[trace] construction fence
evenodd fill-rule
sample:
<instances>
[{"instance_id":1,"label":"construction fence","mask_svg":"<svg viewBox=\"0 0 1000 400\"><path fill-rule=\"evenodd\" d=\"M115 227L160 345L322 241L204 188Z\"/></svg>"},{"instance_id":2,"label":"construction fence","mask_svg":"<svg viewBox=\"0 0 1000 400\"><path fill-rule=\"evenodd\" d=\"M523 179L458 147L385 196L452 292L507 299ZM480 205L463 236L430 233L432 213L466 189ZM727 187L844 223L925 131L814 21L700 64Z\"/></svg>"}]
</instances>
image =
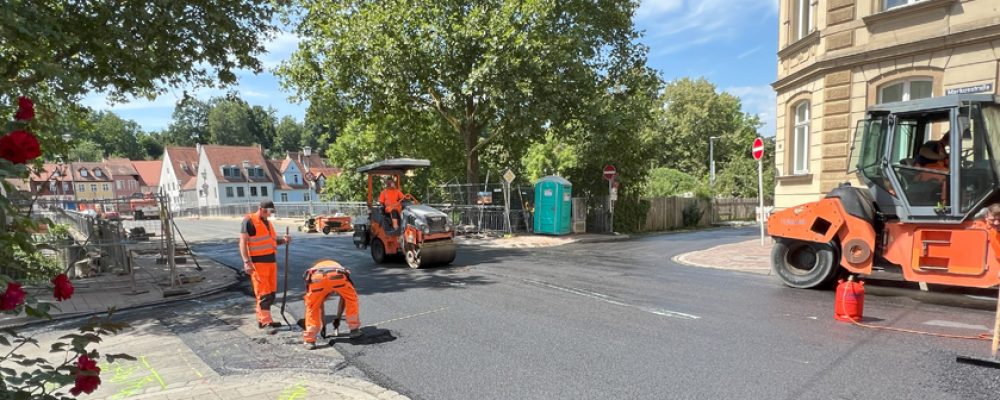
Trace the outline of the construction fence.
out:
<instances>
[{"instance_id":1,"label":"construction fence","mask_svg":"<svg viewBox=\"0 0 1000 400\"><path fill-rule=\"evenodd\" d=\"M183 264L190 260L200 269L183 236L174 223L165 197L153 196L131 202L122 199L110 200L76 200L75 209L65 209L65 202L37 200L33 203L32 217L45 227L34 238L41 253L59 264L65 273L74 279L84 279L103 274L126 276L135 284L135 264L137 259L144 258L156 259L151 261L169 268L169 287L180 285L180 277L176 271L176 264Z\"/></svg>"}]
</instances>

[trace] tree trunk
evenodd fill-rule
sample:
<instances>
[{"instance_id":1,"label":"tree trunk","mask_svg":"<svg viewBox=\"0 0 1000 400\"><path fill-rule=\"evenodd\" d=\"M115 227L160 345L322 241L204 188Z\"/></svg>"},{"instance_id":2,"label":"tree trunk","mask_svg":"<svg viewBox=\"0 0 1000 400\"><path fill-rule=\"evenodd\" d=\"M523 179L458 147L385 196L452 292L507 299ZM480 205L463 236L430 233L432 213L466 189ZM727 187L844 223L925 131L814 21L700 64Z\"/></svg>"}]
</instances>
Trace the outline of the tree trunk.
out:
<instances>
[{"instance_id":1,"label":"tree trunk","mask_svg":"<svg viewBox=\"0 0 1000 400\"><path fill-rule=\"evenodd\" d=\"M467 184L470 184L468 195L469 204L476 204L478 188L479 165L477 145L479 136L477 131L471 127L465 126L462 133L465 143Z\"/></svg>"}]
</instances>

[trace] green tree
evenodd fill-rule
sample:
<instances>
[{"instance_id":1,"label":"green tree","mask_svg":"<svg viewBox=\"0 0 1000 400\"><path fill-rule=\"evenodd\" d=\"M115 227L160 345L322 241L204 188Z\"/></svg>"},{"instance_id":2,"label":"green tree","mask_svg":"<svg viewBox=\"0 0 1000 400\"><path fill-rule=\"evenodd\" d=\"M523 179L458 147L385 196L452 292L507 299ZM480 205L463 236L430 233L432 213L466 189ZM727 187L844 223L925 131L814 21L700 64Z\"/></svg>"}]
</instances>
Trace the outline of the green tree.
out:
<instances>
[{"instance_id":1,"label":"green tree","mask_svg":"<svg viewBox=\"0 0 1000 400\"><path fill-rule=\"evenodd\" d=\"M84 135L92 142L101 144L103 149L103 155L107 157L112 156L122 157L130 159L144 159L146 155L145 149L137 145L145 134L137 122L123 119L111 111L101 111L91 115L89 126L91 130Z\"/></svg>"},{"instance_id":2,"label":"green tree","mask_svg":"<svg viewBox=\"0 0 1000 400\"><path fill-rule=\"evenodd\" d=\"M669 197L687 194L693 194L703 196L709 196L708 186L706 182L695 177L675 169L662 167L651 170L643 190L645 197L655 198L660 197Z\"/></svg>"},{"instance_id":3,"label":"green tree","mask_svg":"<svg viewBox=\"0 0 1000 400\"><path fill-rule=\"evenodd\" d=\"M11 95L48 92L53 98L72 102L84 93L94 90L107 92L114 99L123 100L127 95L152 96L164 92L167 88L189 84L205 86L236 83L236 70L262 71L262 64L256 57L265 51L263 44L275 30L273 22L275 3L240 0L185 0L154 2L100 0L77 2L54 0L5 2L0 22L0 104L11 104Z\"/></svg>"},{"instance_id":4,"label":"green tree","mask_svg":"<svg viewBox=\"0 0 1000 400\"><path fill-rule=\"evenodd\" d=\"M709 137L719 137L715 142L715 160L729 160L750 146L760 122L757 117L744 114L739 98L724 92L719 93L715 85L703 78L694 79L684 78L669 83L661 96L662 107L656 111L657 124L651 135L657 149L653 157L658 165L675 169L698 176L704 176L708 173L709 155Z\"/></svg>"},{"instance_id":5,"label":"green tree","mask_svg":"<svg viewBox=\"0 0 1000 400\"><path fill-rule=\"evenodd\" d=\"M176 105L172 115L173 120L165 132L164 139L165 144L188 147L192 147L197 143L205 144L213 143L208 124L208 116L212 108L209 103L192 97L187 97L185 93L185 98Z\"/></svg>"},{"instance_id":6,"label":"green tree","mask_svg":"<svg viewBox=\"0 0 1000 400\"><path fill-rule=\"evenodd\" d=\"M253 119L251 110L246 103L238 99L223 99L215 104L208 113L208 128L214 144L247 146L255 143L257 138L253 136L253 132L251 128L253 124Z\"/></svg>"},{"instance_id":7,"label":"green tree","mask_svg":"<svg viewBox=\"0 0 1000 400\"><path fill-rule=\"evenodd\" d=\"M277 125L276 130L276 135L274 141L274 151L278 154L283 154L288 151L299 151L304 137L306 134L305 128L290 116L284 116Z\"/></svg>"},{"instance_id":8,"label":"green tree","mask_svg":"<svg viewBox=\"0 0 1000 400\"><path fill-rule=\"evenodd\" d=\"M155 160L160 159L164 152L164 142L162 133L157 132L141 135L140 135L138 143L144 156L143 158L149 160Z\"/></svg>"},{"instance_id":9,"label":"green tree","mask_svg":"<svg viewBox=\"0 0 1000 400\"><path fill-rule=\"evenodd\" d=\"M632 20L638 1L538 0L382 0L294 1L302 12L297 32L303 39L296 54L278 69L283 84L296 90L299 98L310 100L310 115L335 110L332 124L346 133L347 122L357 117L381 120L387 115L399 122L427 120L411 114L431 115L438 120L433 131L425 125L423 138L433 143L459 143L458 151L449 157L461 156L466 182L479 183L481 154L493 163L517 164L531 143L542 139L550 127L567 125L577 118L592 118L583 114L610 109L589 106L608 94L603 84L626 71L645 66L645 49L636 43Z\"/></svg>"},{"instance_id":10,"label":"green tree","mask_svg":"<svg viewBox=\"0 0 1000 400\"><path fill-rule=\"evenodd\" d=\"M68 161L75 162L79 161L86 162L100 162L104 156L104 150L102 146L88 139L83 139L74 142L67 155Z\"/></svg>"},{"instance_id":11,"label":"green tree","mask_svg":"<svg viewBox=\"0 0 1000 400\"><path fill-rule=\"evenodd\" d=\"M277 111L272 107L265 108L260 106L254 106L249 108L249 115L250 121L249 125L250 133L253 138L253 143L259 144L268 149L273 148L276 134L276 115Z\"/></svg>"},{"instance_id":12,"label":"green tree","mask_svg":"<svg viewBox=\"0 0 1000 400\"><path fill-rule=\"evenodd\" d=\"M714 190L718 196L751 198L758 197L757 161L753 160L749 144L745 150L741 153L737 153L722 165L721 171L718 175ZM774 137L764 138L765 148L762 170L764 196L766 201L772 201L774 196L775 176L775 161L774 156L775 142Z\"/></svg>"}]
</instances>

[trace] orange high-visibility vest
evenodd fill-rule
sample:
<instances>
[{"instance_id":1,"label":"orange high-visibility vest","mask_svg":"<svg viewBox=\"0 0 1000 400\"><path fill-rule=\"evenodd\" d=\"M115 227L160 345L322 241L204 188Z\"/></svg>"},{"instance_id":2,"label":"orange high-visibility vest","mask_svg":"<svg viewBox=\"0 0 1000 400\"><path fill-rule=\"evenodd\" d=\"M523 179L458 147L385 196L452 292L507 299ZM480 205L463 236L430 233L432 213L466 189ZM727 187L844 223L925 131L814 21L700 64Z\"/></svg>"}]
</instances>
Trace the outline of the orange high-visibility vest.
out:
<instances>
[{"instance_id":1,"label":"orange high-visibility vest","mask_svg":"<svg viewBox=\"0 0 1000 400\"><path fill-rule=\"evenodd\" d=\"M277 243L276 233L269 229L266 221L262 220L257 213L252 213L247 216L253 224L255 229L255 234L249 237L247 245L250 258L252 263L277 263L276 255Z\"/></svg>"}]
</instances>

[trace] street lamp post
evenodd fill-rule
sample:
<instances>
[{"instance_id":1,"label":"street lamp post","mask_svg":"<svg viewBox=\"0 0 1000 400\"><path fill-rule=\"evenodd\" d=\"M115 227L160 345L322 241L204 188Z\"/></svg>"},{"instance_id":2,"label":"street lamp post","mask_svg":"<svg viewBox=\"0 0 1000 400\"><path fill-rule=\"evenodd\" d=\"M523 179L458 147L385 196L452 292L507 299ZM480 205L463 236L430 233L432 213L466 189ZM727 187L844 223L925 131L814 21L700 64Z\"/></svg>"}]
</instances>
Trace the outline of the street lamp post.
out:
<instances>
[{"instance_id":1,"label":"street lamp post","mask_svg":"<svg viewBox=\"0 0 1000 400\"><path fill-rule=\"evenodd\" d=\"M251 208L250 191L250 172L249 174L250 162L247 160L243 160L243 166L245 171L246 187L246 191L245 195L247 199L248 212L254 212Z\"/></svg>"},{"instance_id":2,"label":"street lamp post","mask_svg":"<svg viewBox=\"0 0 1000 400\"><path fill-rule=\"evenodd\" d=\"M714 140L718 139L718 137L712 136L709 137L710 145L710 185L714 186L714 183L716 179L716 173L714 157Z\"/></svg>"}]
</instances>

